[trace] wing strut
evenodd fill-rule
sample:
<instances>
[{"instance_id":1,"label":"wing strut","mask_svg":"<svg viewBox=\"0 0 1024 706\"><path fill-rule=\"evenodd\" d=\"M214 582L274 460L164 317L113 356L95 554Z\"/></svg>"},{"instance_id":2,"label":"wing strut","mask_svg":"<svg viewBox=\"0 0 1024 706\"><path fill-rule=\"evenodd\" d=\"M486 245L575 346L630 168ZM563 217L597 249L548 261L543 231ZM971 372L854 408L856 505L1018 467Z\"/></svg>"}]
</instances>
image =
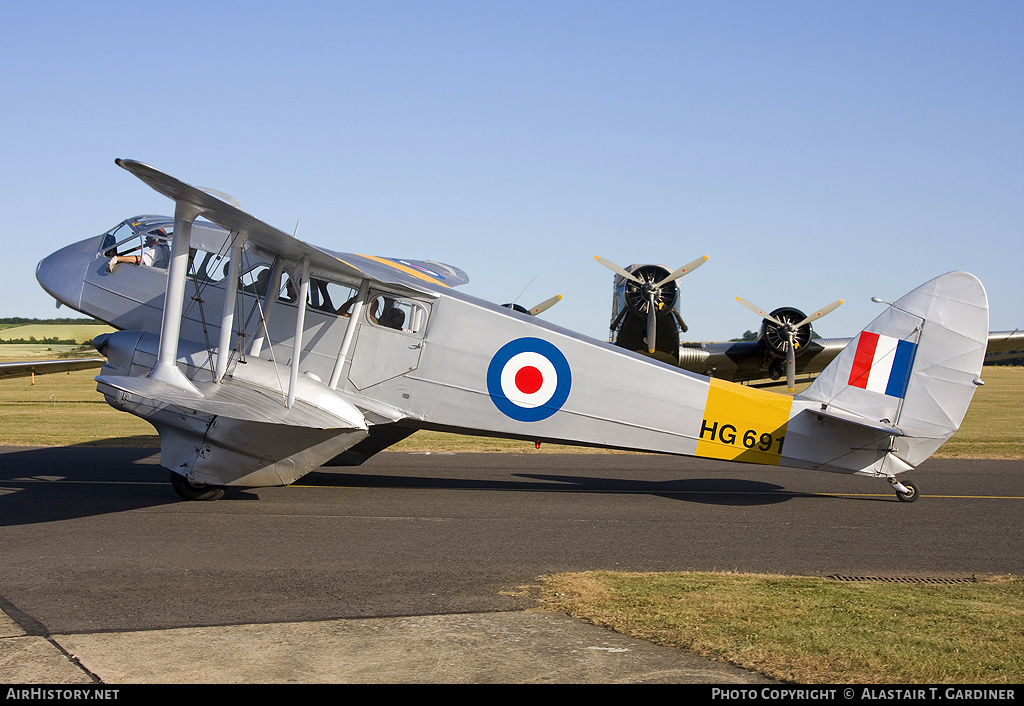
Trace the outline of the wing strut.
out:
<instances>
[{"instance_id":1,"label":"wing strut","mask_svg":"<svg viewBox=\"0 0 1024 706\"><path fill-rule=\"evenodd\" d=\"M228 276L220 332L219 344L216 363L215 380L220 382L224 376L230 356L234 312L237 295L242 248L246 239L244 235L237 234L231 245Z\"/></svg>"},{"instance_id":2,"label":"wing strut","mask_svg":"<svg viewBox=\"0 0 1024 706\"><path fill-rule=\"evenodd\" d=\"M281 286L283 267L283 259L278 255L273 263L269 284L264 299L261 315L261 320L255 333L251 344L249 354L259 358L265 338L269 336L268 327L269 316L274 305L278 300Z\"/></svg>"},{"instance_id":3,"label":"wing strut","mask_svg":"<svg viewBox=\"0 0 1024 706\"><path fill-rule=\"evenodd\" d=\"M329 387L336 390L338 385L344 364L348 358L348 354L357 324L360 319L369 288L369 280L364 279L360 286L357 299L350 313L349 321L329 383Z\"/></svg>"},{"instance_id":4,"label":"wing strut","mask_svg":"<svg viewBox=\"0 0 1024 706\"><path fill-rule=\"evenodd\" d=\"M307 297L309 285L310 258L304 255L301 264L301 271L298 296L295 328L288 395L287 400L287 407L291 408L295 400L299 367L303 344L303 331Z\"/></svg>"},{"instance_id":5,"label":"wing strut","mask_svg":"<svg viewBox=\"0 0 1024 706\"><path fill-rule=\"evenodd\" d=\"M191 203L175 200L175 222L162 319L157 361L148 377L190 392L201 398L201 394L178 367L176 363L184 299L185 281L187 274L190 242L193 220L201 214L201 209Z\"/></svg>"}]
</instances>

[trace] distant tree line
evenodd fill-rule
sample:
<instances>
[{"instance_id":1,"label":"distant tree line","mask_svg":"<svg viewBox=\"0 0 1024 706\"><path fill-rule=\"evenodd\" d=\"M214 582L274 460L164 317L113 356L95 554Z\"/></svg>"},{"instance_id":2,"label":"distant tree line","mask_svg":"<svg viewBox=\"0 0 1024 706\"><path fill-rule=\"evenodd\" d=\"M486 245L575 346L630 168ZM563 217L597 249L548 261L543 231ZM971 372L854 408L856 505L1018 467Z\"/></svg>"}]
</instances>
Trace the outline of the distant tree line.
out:
<instances>
[{"instance_id":1,"label":"distant tree line","mask_svg":"<svg viewBox=\"0 0 1024 706\"><path fill-rule=\"evenodd\" d=\"M986 361L985 365L1014 366L1019 366L1024 365L1024 352L1020 356L1003 358L991 361Z\"/></svg>"},{"instance_id":2,"label":"distant tree line","mask_svg":"<svg viewBox=\"0 0 1024 706\"><path fill-rule=\"evenodd\" d=\"M758 334L752 331L747 330L741 338L737 338L729 339L730 342L751 341L757 341Z\"/></svg>"},{"instance_id":3,"label":"distant tree line","mask_svg":"<svg viewBox=\"0 0 1024 706\"><path fill-rule=\"evenodd\" d=\"M94 318L58 318L46 319L15 317L8 317L6 318L0 318L0 325L6 325L15 326L37 324L62 324L85 325L96 324L101 325L105 323Z\"/></svg>"},{"instance_id":4,"label":"distant tree line","mask_svg":"<svg viewBox=\"0 0 1024 706\"><path fill-rule=\"evenodd\" d=\"M55 337L50 337L41 339L31 336L28 338L0 339L0 345L13 344L32 344L55 345L80 345L78 341L74 339L62 339ZM91 345L91 339L84 344Z\"/></svg>"}]
</instances>

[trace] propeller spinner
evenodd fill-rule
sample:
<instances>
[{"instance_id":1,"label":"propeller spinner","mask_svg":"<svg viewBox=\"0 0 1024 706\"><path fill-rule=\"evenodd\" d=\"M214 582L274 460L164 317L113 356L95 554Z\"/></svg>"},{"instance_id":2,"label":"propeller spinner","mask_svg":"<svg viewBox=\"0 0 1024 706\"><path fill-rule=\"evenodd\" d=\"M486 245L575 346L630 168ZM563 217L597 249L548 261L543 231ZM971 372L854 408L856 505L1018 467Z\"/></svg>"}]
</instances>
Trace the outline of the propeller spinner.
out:
<instances>
[{"instance_id":1,"label":"propeller spinner","mask_svg":"<svg viewBox=\"0 0 1024 706\"><path fill-rule=\"evenodd\" d=\"M708 260L708 256L701 257L659 279L654 279L665 270L658 268L638 268L632 273L600 256L595 256L595 260L625 279L633 283L635 287L627 287L627 299L634 310L647 315L647 337L648 352L652 354L656 351L657 315L667 307L671 308L675 294L666 298L663 288L692 271Z\"/></svg>"},{"instance_id":2,"label":"propeller spinner","mask_svg":"<svg viewBox=\"0 0 1024 706\"><path fill-rule=\"evenodd\" d=\"M787 385L790 392L795 391L795 366L796 350L800 344L797 340L797 336L800 329L807 324L820 318L839 307L843 303L842 299L836 301L797 322L790 320L795 317L784 317L777 318L748 301L736 296L739 303L767 321L777 325L777 334L786 344L786 371Z\"/></svg>"}]
</instances>

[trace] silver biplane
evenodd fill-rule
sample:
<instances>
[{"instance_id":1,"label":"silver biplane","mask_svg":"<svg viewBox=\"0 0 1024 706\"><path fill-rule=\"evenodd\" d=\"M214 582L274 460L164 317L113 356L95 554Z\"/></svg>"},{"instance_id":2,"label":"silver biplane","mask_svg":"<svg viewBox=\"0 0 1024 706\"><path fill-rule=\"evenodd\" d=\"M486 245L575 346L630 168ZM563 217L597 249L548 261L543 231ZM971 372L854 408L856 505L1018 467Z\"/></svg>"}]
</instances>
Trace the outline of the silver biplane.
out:
<instances>
[{"instance_id":1,"label":"silver biplane","mask_svg":"<svg viewBox=\"0 0 1024 706\"><path fill-rule=\"evenodd\" d=\"M96 383L110 405L149 420L161 435L161 459L177 492L186 499L218 498L228 486L283 486L344 453L363 459L420 429L682 455L855 474L887 479L903 502L918 498L916 486L895 477L918 466L958 429L978 384L987 341L988 307L984 288L973 275L957 271L936 278L890 304L844 349L807 390L790 397L695 374L609 343L587 338L530 315L468 296L456 288L469 280L460 269L434 262L338 253L315 247L262 222L232 204L141 163L118 159L116 163L175 202L174 218L140 217L53 253L38 264L37 280L58 301L120 329L95 341L107 360ZM170 251L168 267L128 264L122 256L162 244Z\"/></svg>"},{"instance_id":2,"label":"silver biplane","mask_svg":"<svg viewBox=\"0 0 1024 706\"><path fill-rule=\"evenodd\" d=\"M623 268L599 256L595 260L614 271L612 316L610 326L610 340L620 347L650 356L699 374L735 382L750 382L758 386L770 386L783 379L792 393L798 376L804 376L804 382L823 371L854 339L850 338L817 338L813 331L812 325L844 302L840 299L808 315L793 307L782 307L768 312L737 296L738 303L757 314L763 320L755 340L720 342L688 342L680 339L689 330L681 315L681 297L676 281L706 261L706 256L672 272L664 265L634 264ZM1024 331L989 332L986 363L1019 356L1024 348Z\"/></svg>"}]
</instances>

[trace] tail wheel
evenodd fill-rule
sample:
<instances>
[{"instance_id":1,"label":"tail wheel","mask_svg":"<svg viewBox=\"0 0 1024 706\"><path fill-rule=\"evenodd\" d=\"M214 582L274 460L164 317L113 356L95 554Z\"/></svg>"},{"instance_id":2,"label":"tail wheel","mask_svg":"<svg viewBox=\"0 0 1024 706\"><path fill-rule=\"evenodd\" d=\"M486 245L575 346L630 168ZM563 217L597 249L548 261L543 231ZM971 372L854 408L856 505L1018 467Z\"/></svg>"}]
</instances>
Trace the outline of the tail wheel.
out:
<instances>
[{"instance_id":1,"label":"tail wheel","mask_svg":"<svg viewBox=\"0 0 1024 706\"><path fill-rule=\"evenodd\" d=\"M219 486L196 484L192 483L185 477L175 472L171 471L170 476L171 485L179 496L185 500L210 501L220 499L224 494L224 488Z\"/></svg>"},{"instance_id":2,"label":"tail wheel","mask_svg":"<svg viewBox=\"0 0 1024 706\"><path fill-rule=\"evenodd\" d=\"M907 492L896 491L897 498L902 502L913 502L919 498L919 492L917 486L910 482L903 482L902 484L907 490Z\"/></svg>"}]
</instances>

